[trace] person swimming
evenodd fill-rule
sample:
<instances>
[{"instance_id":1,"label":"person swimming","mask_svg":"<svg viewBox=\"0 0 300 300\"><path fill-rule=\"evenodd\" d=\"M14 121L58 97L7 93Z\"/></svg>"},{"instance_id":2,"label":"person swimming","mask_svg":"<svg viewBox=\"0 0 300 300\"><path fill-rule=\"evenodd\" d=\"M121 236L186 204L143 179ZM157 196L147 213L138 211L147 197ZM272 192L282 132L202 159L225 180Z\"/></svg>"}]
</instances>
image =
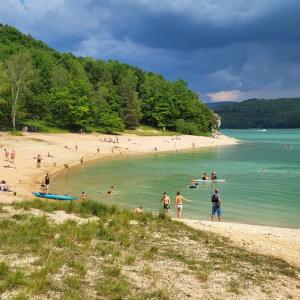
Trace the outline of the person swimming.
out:
<instances>
[{"instance_id":1,"label":"person swimming","mask_svg":"<svg viewBox=\"0 0 300 300\"><path fill-rule=\"evenodd\" d=\"M197 182L193 180L192 179L191 185L190 183L189 188L198 188L199 185L198 182Z\"/></svg>"},{"instance_id":2,"label":"person swimming","mask_svg":"<svg viewBox=\"0 0 300 300\"><path fill-rule=\"evenodd\" d=\"M110 186L110 187L107 192L107 197L111 198L114 190L114 186Z\"/></svg>"}]
</instances>

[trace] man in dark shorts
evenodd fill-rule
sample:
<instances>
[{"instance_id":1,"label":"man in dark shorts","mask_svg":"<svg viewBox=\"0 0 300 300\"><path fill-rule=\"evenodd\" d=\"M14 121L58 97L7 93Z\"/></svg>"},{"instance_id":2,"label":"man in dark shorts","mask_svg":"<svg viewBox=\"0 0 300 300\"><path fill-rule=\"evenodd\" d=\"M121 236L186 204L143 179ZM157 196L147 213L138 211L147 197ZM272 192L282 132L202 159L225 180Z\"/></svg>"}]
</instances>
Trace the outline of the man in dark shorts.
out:
<instances>
[{"instance_id":1,"label":"man in dark shorts","mask_svg":"<svg viewBox=\"0 0 300 300\"><path fill-rule=\"evenodd\" d=\"M171 201L169 196L168 196L166 192L164 192L162 198L161 197L161 202L163 202L163 212L166 213L167 213L169 208L170 208L170 201Z\"/></svg>"},{"instance_id":2,"label":"man in dark shorts","mask_svg":"<svg viewBox=\"0 0 300 300\"><path fill-rule=\"evenodd\" d=\"M217 211L217 213L219 222L221 222L221 202L220 193L219 189L216 189L211 198L212 206L211 220L213 223L214 219L214 216Z\"/></svg>"},{"instance_id":3,"label":"man in dark shorts","mask_svg":"<svg viewBox=\"0 0 300 300\"><path fill-rule=\"evenodd\" d=\"M45 177L44 183L45 185L45 189L48 191L49 190L50 180L49 174L47 173Z\"/></svg>"}]
</instances>

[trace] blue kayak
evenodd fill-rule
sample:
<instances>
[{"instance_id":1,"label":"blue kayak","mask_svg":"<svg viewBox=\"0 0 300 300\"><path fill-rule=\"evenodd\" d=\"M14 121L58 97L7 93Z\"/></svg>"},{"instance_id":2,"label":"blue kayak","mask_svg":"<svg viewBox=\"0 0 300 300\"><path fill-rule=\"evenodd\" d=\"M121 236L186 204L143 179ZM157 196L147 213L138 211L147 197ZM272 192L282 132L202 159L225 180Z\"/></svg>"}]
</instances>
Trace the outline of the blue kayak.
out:
<instances>
[{"instance_id":1,"label":"blue kayak","mask_svg":"<svg viewBox=\"0 0 300 300\"><path fill-rule=\"evenodd\" d=\"M67 195L63 195L48 193L38 192L34 192L33 195L35 195L37 197L50 199L59 200L75 200L78 198L73 196Z\"/></svg>"}]
</instances>

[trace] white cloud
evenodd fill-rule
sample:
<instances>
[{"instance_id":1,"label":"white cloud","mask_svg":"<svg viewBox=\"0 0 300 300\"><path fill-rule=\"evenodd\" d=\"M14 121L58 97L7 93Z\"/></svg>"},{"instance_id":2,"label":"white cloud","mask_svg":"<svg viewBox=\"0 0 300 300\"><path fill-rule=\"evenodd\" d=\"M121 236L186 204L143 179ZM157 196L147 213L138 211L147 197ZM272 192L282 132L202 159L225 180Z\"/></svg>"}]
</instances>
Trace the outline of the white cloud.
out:
<instances>
[{"instance_id":1,"label":"white cloud","mask_svg":"<svg viewBox=\"0 0 300 300\"><path fill-rule=\"evenodd\" d=\"M206 95L210 97L212 101L216 102L223 101L234 101L242 99L240 98L242 94L239 90L231 90L227 91L221 91L214 93L209 93Z\"/></svg>"}]
</instances>

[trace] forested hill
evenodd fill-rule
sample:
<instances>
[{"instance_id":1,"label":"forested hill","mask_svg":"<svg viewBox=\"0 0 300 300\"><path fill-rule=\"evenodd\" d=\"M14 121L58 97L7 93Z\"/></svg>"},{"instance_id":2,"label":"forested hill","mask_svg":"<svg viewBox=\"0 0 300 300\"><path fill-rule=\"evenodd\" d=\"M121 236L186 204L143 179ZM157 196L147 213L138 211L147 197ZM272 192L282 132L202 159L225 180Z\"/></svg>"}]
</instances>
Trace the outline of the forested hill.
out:
<instances>
[{"instance_id":1,"label":"forested hill","mask_svg":"<svg viewBox=\"0 0 300 300\"><path fill-rule=\"evenodd\" d=\"M214 125L213 112L199 100L197 94L191 91L183 80L178 80L174 82L165 80L161 75L144 71L138 68L116 61L111 61L96 60L90 57L76 57L69 53L61 53L36 40L30 35L24 35L13 27L0 25L0 129L14 127L19 128L27 124L45 124L57 127L70 129L75 131L79 129L104 131L109 133L123 130L124 128L133 129L139 124L149 125L158 128L163 128L189 134L205 134L210 133Z\"/></svg>"},{"instance_id":2,"label":"forested hill","mask_svg":"<svg viewBox=\"0 0 300 300\"><path fill-rule=\"evenodd\" d=\"M300 128L300 98L283 98L281 99L251 99L238 103L221 103L213 107L214 111L221 116L222 123L220 127L225 128L296 128Z\"/></svg>"}]
</instances>

